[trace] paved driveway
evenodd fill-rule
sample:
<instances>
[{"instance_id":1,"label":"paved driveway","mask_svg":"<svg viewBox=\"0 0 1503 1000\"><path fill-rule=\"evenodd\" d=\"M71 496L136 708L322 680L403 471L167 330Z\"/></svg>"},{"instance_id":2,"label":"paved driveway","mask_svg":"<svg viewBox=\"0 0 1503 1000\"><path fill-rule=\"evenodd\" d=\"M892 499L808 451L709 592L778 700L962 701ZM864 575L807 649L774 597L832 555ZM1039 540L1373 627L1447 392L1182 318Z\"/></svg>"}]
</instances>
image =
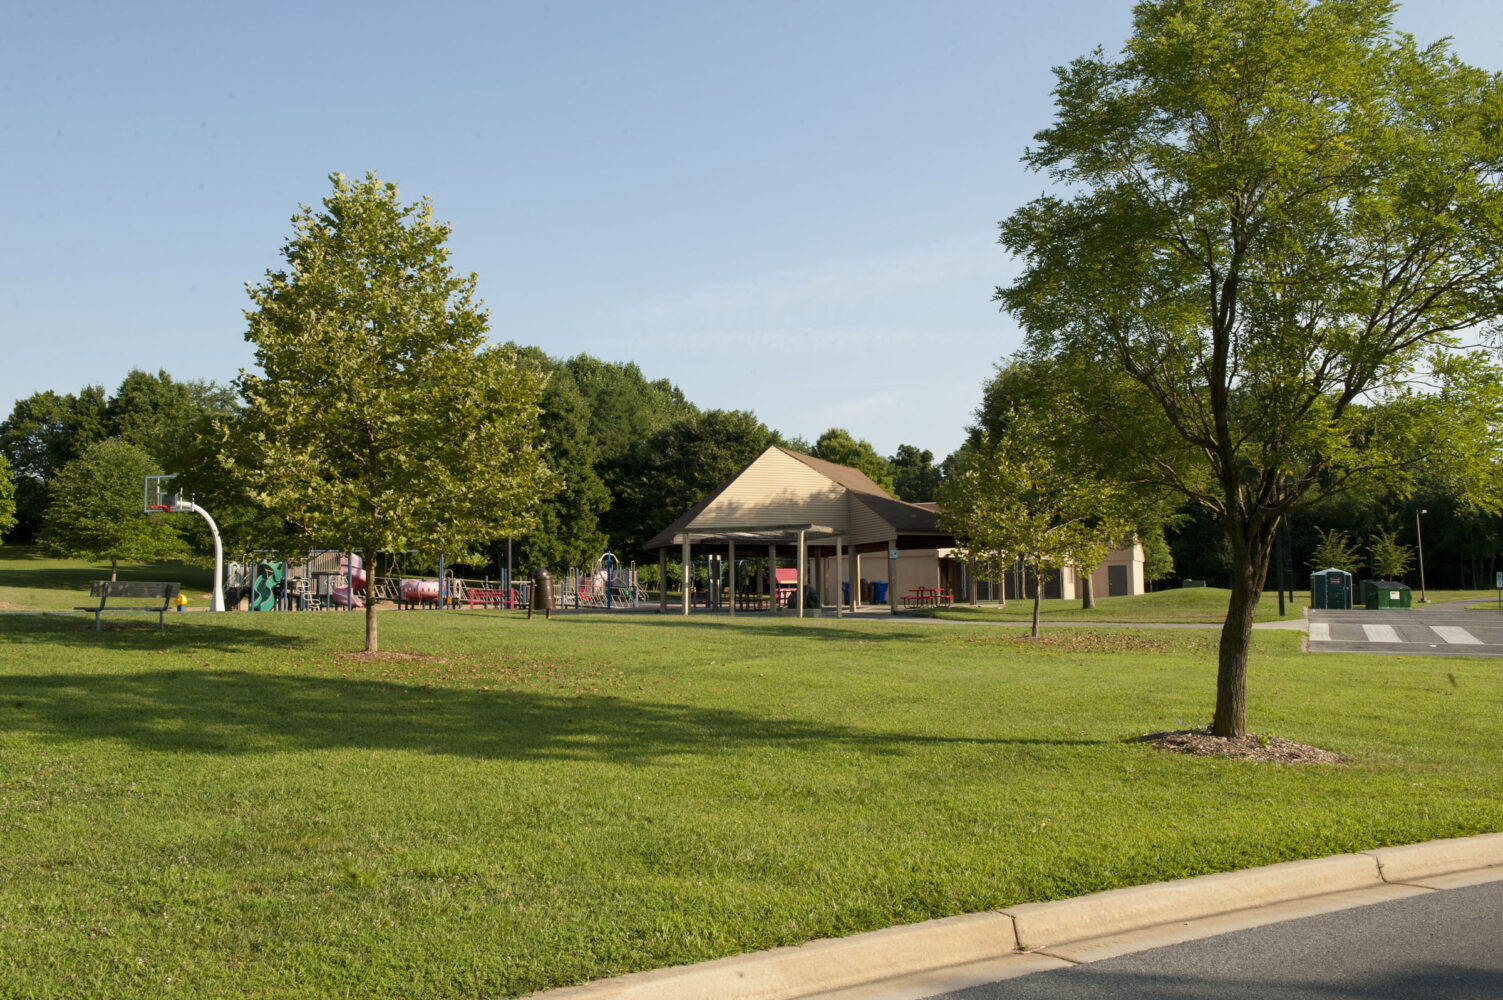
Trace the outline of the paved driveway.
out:
<instances>
[{"instance_id":1,"label":"paved driveway","mask_svg":"<svg viewBox=\"0 0 1503 1000\"><path fill-rule=\"evenodd\" d=\"M1353 652L1453 656L1503 656L1503 614L1496 610L1465 610L1472 600L1401 610L1358 610L1340 611L1310 610L1308 620L1309 648L1311 652Z\"/></svg>"}]
</instances>

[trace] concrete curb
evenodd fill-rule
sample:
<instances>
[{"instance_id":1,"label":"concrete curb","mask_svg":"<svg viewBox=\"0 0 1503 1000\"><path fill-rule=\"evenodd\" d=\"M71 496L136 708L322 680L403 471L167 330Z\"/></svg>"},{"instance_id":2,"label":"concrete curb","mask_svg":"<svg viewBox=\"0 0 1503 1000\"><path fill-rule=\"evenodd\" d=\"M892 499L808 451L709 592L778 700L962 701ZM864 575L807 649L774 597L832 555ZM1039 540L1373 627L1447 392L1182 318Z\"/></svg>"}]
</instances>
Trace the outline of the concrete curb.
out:
<instances>
[{"instance_id":1,"label":"concrete curb","mask_svg":"<svg viewBox=\"0 0 1503 1000\"><path fill-rule=\"evenodd\" d=\"M1072 899L1019 905L1004 911L1013 917L1021 950L1028 950L1113 934L1163 923L1207 917L1296 898L1380 885L1382 881L1375 860L1352 853L1317 859L1288 862L1263 867L1097 893Z\"/></svg>"},{"instance_id":2,"label":"concrete curb","mask_svg":"<svg viewBox=\"0 0 1503 1000\"><path fill-rule=\"evenodd\" d=\"M956 916L689 965L642 972L530 995L536 1000L794 1000L941 969L1021 955L1045 948L1279 904L1479 869L1503 868L1503 832L1330 856L1102 892L1066 900L1023 904L1000 911Z\"/></svg>"},{"instance_id":3,"label":"concrete curb","mask_svg":"<svg viewBox=\"0 0 1503 1000\"><path fill-rule=\"evenodd\" d=\"M1376 860L1380 874L1385 882L1402 882L1476 868L1503 866L1503 833L1433 841L1425 843L1365 851L1361 853Z\"/></svg>"}]
</instances>

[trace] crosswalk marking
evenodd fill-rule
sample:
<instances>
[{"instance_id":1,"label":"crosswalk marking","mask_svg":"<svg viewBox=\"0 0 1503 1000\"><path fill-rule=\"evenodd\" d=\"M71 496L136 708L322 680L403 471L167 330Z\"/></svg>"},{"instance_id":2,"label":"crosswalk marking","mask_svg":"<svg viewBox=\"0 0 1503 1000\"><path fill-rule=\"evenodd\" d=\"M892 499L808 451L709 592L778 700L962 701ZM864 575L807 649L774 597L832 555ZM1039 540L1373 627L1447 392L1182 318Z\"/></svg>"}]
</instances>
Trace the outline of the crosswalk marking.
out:
<instances>
[{"instance_id":1,"label":"crosswalk marking","mask_svg":"<svg viewBox=\"0 0 1503 1000\"><path fill-rule=\"evenodd\" d=\"M1482 641L1475 637L1464 628L1457 626L1443 626L1437 625L1431 627L1438 635L1448 643L1453 644L1482 645Z\"/></svg>"},{"instance_id":2,"label":"crosswalk marking","mask_svg":"<svg viewBox=\"0 0 1503 1000\"><path fill-rule=\"evenodd\" d=\"M1309 626L1309 637L1310 641L1330 641L1330 627L1329 623L1313 622Z\"/></svg>"},{"instance_id":3,"label":"crosswalk marking","mask_svg":"<svg viewBox=\"0 0 1503 1000\"><path fill-rule=\"evenodd\" d=\"M1403 641L1393 626L1373 624L1365 624L1361 626L1366 636L1367 640L1371 642L1398 643Z\"/></svg>"}]
</instances>

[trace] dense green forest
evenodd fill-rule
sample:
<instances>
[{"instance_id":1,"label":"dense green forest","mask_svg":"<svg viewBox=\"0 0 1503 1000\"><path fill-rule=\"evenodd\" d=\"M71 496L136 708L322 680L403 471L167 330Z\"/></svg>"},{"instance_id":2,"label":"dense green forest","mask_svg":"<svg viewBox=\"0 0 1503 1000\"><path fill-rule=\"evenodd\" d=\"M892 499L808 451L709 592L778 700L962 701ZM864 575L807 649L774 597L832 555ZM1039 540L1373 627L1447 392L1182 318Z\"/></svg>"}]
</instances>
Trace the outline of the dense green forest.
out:
<instances>
[{"instance_id":1,"label":"dense green forest","mask_svg":"<svg viewBox=\"0 0 1503 1000\"><path fill-rule=\"evenodd\" d=\"M650 379L633 363L607 362L584 354L565 359L552 357L538 347L509 344L518 361L549 377L540 401L540 447L560 484L559 492L538 499L534 529L517 538L495 540L488 553L490 567L503 565L509 540L514 568L589 566L608 549L627 560L644 560L643 543L707 492L725 481L769 445L778 444L858 468L905 500L933 500L942 477L931 452L904 444L889 458L843 428L828 428L813 445L768 427L752 413L699 408L666 379ZM244 426L241 403L232 389L212 382L177 381L165 372L129 372L114 393L89 385L73 393L40 392L18 402L0 428L0 447L15 485L15 523L5 540L48 543L44 528L60 474L100 442L119 438L146 453L153 468L180 476L180 487L213 510L232 553L288 545L287 527L259 511L229 473L240 454L237 432ZM178 527L199 552L209 543L195 519L183 519Z\"/></svg>"}]
</instances>

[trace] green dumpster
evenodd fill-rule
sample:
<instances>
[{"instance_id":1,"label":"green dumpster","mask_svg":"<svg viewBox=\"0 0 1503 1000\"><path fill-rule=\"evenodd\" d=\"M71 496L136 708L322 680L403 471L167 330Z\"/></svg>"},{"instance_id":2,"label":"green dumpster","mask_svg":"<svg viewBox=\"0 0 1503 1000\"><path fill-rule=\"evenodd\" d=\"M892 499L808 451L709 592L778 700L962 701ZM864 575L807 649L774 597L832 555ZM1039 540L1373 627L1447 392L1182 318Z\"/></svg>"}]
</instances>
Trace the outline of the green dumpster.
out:
<instances>
[{"instance_id":1,"label":"green dumpster","mask_svg":"<svg viewBox=\"0 0 1503 1000\"><path fill-rule=\"evenodd\" d=\"M1411 608L1411 589L1401 582L1367 580L1362 582L1362 600L1365 607L1370 610L1397 608Z\"/></svg>"},{"instance_id":2,"label":"green dumpster","mask_svg":"<svg viewBox=\"0 0 1503 1000\"><path fill-rule=\"evenodd\" d=\"M1352 605L1352 575L1348 572L1337 568L1331 567L1311 573L1311 609L1350 609Z\"/></svg>"}]
</instances>

